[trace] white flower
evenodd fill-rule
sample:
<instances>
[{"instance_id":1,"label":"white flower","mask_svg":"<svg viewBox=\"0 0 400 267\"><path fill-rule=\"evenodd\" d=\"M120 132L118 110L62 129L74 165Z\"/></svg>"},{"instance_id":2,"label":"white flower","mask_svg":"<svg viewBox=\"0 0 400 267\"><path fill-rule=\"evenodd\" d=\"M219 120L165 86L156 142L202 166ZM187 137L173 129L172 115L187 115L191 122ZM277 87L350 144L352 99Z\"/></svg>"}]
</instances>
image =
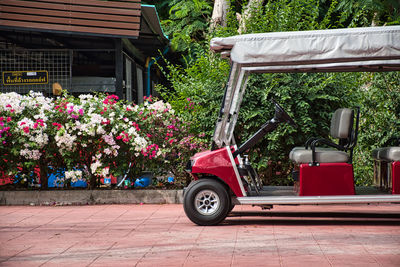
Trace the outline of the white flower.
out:
<instances>
[{"instance_id":1,"label":"white flower","mask_svg":"<svg viewBox=\"0 0 400 267\"><path fill-rule=\"evenodd\" d=\"M75 147L74 145L75 139L76 141L77 136L73 135L68 134L70 133L64 132L64 134L57 134L55 137L56 142L58 147L62 150L73 151Z\"/></svg>"},{"instance_id":2,"label":"white flower","mask_svg":"<svg viewBox=\"0 0 400 267\"><path fill-rule=\"evenodd\" d=\"M112 146L116 144L116 143L113 137L113 134L112 133L108 135L103 135L102 137L105 142L109 145Z\"/></svg>"},{"instance_id":3,"label":"white flower","mask_svg":"<svg viewBox=\"0 0 400 267\"><path fill-rule=\"evenodd\" d=\"M78 182L76 181L81 180L83 179L82 172L81 170L72 170L70 171L65 171L65 179L68 180L70 179L72 183L73 182Z\"/></svg>"},{"instance_id":4,"label":"white flower","mask_svg":"<svg viewBox=\"0 0 400 267\"><path fill-rule=\"evenodd\" d=\"M79 95L79 99L82 101L83 100L89 100L93 98L93 96L89 94L81 94L83 95Z\"/></svg>"},{"instance_id":5,"label":"white flower","mask_svg":"<svg viewBox=\"0 0 400 267\"><path fill-rule=\"evenodd\" d=\"M34 150L25 149L21 150L20 151L20 155L24 157L29 160L39 160L41 156L41 154L38 150Z\"/></svg>"},{"instance_id":6,"label":"white flower","mask_svg":"<svg viewBox=\"0 0 400 267\"><path fill-rule=\"evenodd\" d=\"M103 168L103 170L101 172L101 176L106 177L109 175L109 168Z\"/></svg>"},{"instance_id":7,"label":"white flower","mask_svg":"<svg viewBox=\"0 0 400 267\"><path fill-rule=\"evenodd\" d=\"M90 167L91 171L93 174L96 173L97 169L102 165L100 161L96 160L98 161L96 161L93 163L92 163Z\"/></svg>"},{"instance_id":8,"label":"white flower","mask_svg":"<svg viewBox=\"0 0 400 267\"><path fill-rule=\"evenodd\" d=\"M103 128L102 126L99 126L96 131L96 132L98 135L102 135L106 133L106 132Z\"/></svg>"}]
</instances>

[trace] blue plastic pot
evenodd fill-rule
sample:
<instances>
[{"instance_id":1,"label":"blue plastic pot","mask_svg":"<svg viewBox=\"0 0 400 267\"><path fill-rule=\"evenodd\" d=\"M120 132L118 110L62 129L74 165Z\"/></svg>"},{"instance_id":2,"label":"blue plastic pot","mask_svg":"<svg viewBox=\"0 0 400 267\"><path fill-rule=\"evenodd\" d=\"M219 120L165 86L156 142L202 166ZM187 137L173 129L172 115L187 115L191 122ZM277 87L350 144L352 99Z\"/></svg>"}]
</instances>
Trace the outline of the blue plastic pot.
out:
<instances>
[{"instance_id":1,"label":"blue plastic pot","mask_svg":"<svg viewBox=\"0 0 400 267\"><path fill-rule=\"evenodd\" d=\"M150 185L150 178L148 177L143 177L136 179L134 185L134 187L146 187Z\"/></svg>"}]
</instances>

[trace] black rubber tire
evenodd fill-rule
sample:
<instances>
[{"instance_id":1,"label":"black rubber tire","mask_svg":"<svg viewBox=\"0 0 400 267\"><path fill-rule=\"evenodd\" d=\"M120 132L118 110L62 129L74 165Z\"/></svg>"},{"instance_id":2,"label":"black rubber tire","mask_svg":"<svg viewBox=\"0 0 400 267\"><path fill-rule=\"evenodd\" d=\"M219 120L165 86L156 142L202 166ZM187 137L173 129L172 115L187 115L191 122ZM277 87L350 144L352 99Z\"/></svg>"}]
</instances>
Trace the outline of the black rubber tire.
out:
<instances>
[{"instance_id":1,"label":"black rubber tire","mask_svg":"<svg viewBox=\"0 0 400 267\"><path fill-rule=\"evenodd\" d=\"M232 211L234 208L235 206L236 205L231 203L229 210L229 212L228 213Z\"/></svg>"},{"instance_id":2,"label":"black rubber tire","mask_svg":"<svg viewBox=\"0 0 400 267\"><path fill-rule=\"evenodd\" d=\"M190 220L196 224L204 226L216 225L223 221L226 217L230 210L231 205L231 201L230 196L225 186L220 182L214 179L205 178L192 182L185 191L183 201L184 210L187 216ZM211 214L202 214L196 206L199 205L196 200L196 196L200 195L205 192L207 193L211 192L213 196L217 199L218 205L215 205L215 209L212 208Z\"/></svg>"}]
</instances>

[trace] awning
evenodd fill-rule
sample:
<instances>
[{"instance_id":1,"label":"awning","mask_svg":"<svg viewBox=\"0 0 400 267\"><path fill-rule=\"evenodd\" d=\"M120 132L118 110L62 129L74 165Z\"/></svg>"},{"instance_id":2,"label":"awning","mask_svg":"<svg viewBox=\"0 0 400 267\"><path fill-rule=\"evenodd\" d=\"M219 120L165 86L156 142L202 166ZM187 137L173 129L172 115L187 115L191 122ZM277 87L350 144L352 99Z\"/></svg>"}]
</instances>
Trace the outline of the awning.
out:
<instances>
[{"instance_id":1,"label":"awning","mask_svg":"<svg viewBox=\"0 0 400 267\"><path fill-rule=\"evenodd\" d=\"M344 72L352 69L365 71L370 66L377 68L387 66L387 70L398 70L400 65L400 26L356 28L292 32L277 32L241 35L223 38L212 38L210 45L211 51L229 53L231 60L243 66L292 66L294 67L271 68L275 71L286 72L292 72L296 69L308 69L318 71L319 66L328 67L335 71L341 71L342 66ZM263 72L269 72L266 68Z\"/></svg>"}]
</instances>

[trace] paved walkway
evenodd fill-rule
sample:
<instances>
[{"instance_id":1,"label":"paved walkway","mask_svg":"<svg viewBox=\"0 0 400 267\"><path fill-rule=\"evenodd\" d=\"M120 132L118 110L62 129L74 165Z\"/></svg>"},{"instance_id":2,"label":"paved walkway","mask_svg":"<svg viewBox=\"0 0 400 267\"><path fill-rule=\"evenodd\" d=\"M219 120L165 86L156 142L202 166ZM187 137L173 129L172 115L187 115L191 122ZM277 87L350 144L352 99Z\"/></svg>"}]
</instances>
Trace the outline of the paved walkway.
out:
<instances>
[{"instance_id":1,"label":"paved walkway","mask_svg":"<svg viewBox=\"0 0 400 267\"><path fill-rule=\"evenodd\" d=\"M394 205L278 206L270 211L262 211L258 207L238 206L222 225L211 227L196 226L187 219L181 205L106 205L84 206L0 206L0 266L203 266L349 266L400 266L400 205Z\"/></svg>"}]
</instances>

